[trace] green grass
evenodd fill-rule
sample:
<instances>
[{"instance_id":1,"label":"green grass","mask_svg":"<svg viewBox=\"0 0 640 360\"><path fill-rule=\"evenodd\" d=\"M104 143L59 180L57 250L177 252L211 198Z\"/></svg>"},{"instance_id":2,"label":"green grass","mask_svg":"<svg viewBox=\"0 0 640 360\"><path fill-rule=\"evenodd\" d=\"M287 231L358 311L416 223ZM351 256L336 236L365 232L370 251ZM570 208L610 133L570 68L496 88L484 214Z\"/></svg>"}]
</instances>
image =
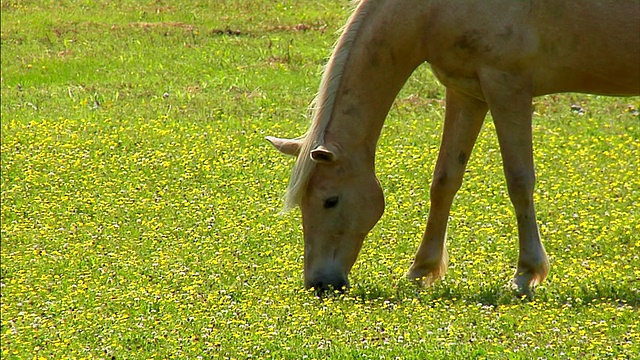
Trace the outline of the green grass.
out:
<instances>
[{"instance_id":1,"label":"green grass","mask_svg":"<svg viewBox=\"0 0 640 360\"><path fill-rule=\"evenodd\" d=\"M568 94L537 99L534 129L538 182L536 196L540 229L553 266L548 280L537 289L535 301L516 300L506 286L515 269L517 250L514 216L506 192L493 125L489 118L476 146L464 184L454 204L448 239L452 262L446 279L422 291L402 281L426 223L429 184L442 126L442 90L426 67L415 72L394 104L380 140L377 169L387 200L387 212L367 239L351 276L353 287L348 294L320 299L303 289L300 212L278 215L293 161L270 149L264 135L297 136L307 130L306 108L317 90L321 69L350 10L348 1L214 1L210 2L120 1L2 1L1 304L2 358L303 358L513 358L633 358L640 350L640 176L640 100ZM584 107L583 116L571 110L571 104Z\"/></svg>"}]
</instances>

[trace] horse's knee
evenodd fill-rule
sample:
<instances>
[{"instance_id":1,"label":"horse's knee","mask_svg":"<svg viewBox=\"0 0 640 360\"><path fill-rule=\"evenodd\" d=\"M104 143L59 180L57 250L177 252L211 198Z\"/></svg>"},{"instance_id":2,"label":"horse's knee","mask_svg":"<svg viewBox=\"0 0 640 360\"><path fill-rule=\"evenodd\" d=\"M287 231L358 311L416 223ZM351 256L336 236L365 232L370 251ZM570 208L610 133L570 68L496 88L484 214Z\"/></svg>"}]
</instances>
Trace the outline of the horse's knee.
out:
<instances>
[{"instance_id":1,"label":"horse's knee","mask_svg":"<svg viewBox=\"0 0 640 360\"><path fill-rule=\"evenodd\" d=\"M507 185L512 202L516 205L520 204L525 205L529 205L533 198L533 193L535 185L535 176L533 173L525 172L511 172L507 171L506 174Z\"/></svg>"},{"instance_id":2,"label":"horse's knee","mask_svg":"<svg viewBox=\"0 0 640 360\"><path fill-rule=\"evenodd\" d=\"M454 196L461 186L462 182L461 177L453 176L449 173L445 171L436 171L433 178L430 191L431 198L434 199L446 197L450 197Z\"/></svg>"}]
</instances>

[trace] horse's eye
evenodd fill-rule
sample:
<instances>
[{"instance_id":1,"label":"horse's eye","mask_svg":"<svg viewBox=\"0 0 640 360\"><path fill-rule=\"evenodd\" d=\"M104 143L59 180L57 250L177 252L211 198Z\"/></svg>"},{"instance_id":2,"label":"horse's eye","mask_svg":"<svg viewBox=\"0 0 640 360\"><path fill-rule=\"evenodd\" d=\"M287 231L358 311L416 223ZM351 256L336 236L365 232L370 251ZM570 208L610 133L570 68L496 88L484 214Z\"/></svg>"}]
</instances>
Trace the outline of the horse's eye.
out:
<instances>
[{"instance_id":1,"label":"horse's eye","mask_svg":"<svg viewBox=\"0 0 640 360\"><path fill-rule=\"evenodd\" d=\"M338 196L334 196L325 200L324 204L324 208L327 209L333 208L336 207L339 201L339 197Z\"/></svg>"}]
</instances>

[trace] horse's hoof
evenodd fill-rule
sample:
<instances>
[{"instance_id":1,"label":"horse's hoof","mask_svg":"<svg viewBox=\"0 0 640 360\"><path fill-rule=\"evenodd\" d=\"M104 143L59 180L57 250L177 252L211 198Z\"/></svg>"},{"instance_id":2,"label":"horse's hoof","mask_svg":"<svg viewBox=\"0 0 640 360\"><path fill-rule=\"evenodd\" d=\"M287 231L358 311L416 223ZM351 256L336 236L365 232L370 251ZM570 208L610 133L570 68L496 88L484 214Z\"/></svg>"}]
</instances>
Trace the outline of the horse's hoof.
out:
<instances>
[{"instance_id":1,"label":"horse's hoof","mask_svg":"<svg viewBox=\"0 0 640 360\"><path fill-rule=\"evenodd\" d=\"M525 267L521 266L515 274L512 283L512 287L517 297L522 297L533 298L533 288L544 281L549 271L549 263L546 256L534 266Z\"/></svg>"},{"instance_id":2,"label":"horse's hoof","mask_svg":"<svg viewBox=\"0 0 640 360\"><path fill-rule=\"evenodd\" d=\"M526 272L520 272L516 273L512 281L512 288L516 296L521 297L533 298L533 291L536 285L540 284L545 278L548 271L548 267L546 267L544 272L540 273Z\"/></svg>"},{"instance_id":3,"label":"horse's hoof","mask_svg":"<svg viewBox=\"0 0 640 360\"><path fill-rule=\"evenodd\" d=\"M424 271L415 271L414 269L410 269L406 275L406 277L410 282L419 287L426 287L430 286L437 281L444 277L444 272L438 271L432 271L428 272Z\"/></svg>"},{"instance_id":4,"label":"horse's hoof","mask_svg":"<svg viewBox=\"0 0 640 360\"><path fill-rule=\"evenodd\" d=\"M517 277L512 280L511 287L515 295L519 298L523 298L532 299L533 295L532 286L530 286L529 281L523 281L523 277Z\"/></svg>"}]
</instances>

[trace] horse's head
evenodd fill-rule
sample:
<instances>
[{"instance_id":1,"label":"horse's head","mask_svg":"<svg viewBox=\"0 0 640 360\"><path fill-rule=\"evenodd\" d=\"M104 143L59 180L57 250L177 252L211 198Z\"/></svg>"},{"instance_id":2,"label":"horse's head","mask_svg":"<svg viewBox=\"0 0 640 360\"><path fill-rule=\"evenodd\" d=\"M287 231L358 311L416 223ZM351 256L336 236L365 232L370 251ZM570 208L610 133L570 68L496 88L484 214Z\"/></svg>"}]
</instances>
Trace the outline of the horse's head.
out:
<instances>
[{"instance_id":1,"label":"horse's head","mask_svg":"<svg viewBox=\"0 0 640 360\"><path fill-rule=\"evenodd\" d=\"M349 287L348 275L357 257L365 237L382 215L384 208L384 200L381 188L370 160L371 156L355 154L344 155L338 147L327 144L316 147L303 156L314 163L313 169L310 173L305 187L302 191L298 204L302 213L304 233L304 264L305 286L319 291L332 290L342 290ZM268 140L283 153L291 155L299 155L302 144L300 140L288 140L269 137Z\"/></svg>"}]
</instances>

